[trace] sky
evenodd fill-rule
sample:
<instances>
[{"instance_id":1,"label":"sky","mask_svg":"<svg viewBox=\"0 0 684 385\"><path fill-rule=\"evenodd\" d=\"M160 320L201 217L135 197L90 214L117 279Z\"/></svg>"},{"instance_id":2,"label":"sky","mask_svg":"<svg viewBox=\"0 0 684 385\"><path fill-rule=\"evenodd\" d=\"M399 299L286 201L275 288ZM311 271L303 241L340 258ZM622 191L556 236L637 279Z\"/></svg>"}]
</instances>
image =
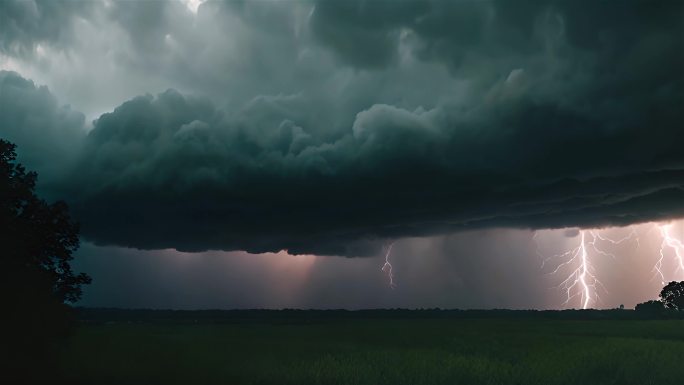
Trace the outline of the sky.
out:
<instances>
[{"instance_id":1,"label":"sky","mask_svg":"<svg viewBox=\"0 0 684 385\"><path fill-rule=\"evenodd\" d=\"M81 245L73 265L94 277L79 305L172 308L535 308L539 309L631 306L656 296L664 281L684 278L684 111L684 1L382 1L70 1L8 0L0 2L0 136L17 144L20 162L39 173L38 192L49 200L64 199L81 225Z\"/></svg>"}]
</instances>

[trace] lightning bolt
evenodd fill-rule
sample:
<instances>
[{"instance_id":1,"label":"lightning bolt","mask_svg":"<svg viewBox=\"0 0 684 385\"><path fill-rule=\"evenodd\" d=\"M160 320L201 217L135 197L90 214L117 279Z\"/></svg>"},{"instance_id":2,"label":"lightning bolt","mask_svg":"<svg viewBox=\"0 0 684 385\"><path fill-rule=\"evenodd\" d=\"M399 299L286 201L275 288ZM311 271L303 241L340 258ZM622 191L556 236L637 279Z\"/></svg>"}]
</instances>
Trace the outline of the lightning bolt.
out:
<instances>
[{"instance_id":1,"label":"lightning bolt","mask_svg":"<svg viewBox=\"0 0 684 385\"><path fill-rule=\"evenodd\" d=\"M609 242L614 245L619 245L627 241L634 239L637 244L637 248L640 247L640 243L638 234L637 234L636 230L632 229L628 235L620 239L616 240L607 237L603 235L598 231L594 230L591 231L593 236L601 241L605 241Z\"/></svg>"},{"instance_id":2,"label":"lightning bolt","mask_svg":"<svg viewBox=\"0 0 684 385\"><path fill-rule=\"evenodd\" d=\"M567 276L556 288L566 293L566 299L562 306L569 304L573 299L578 298L582 309L586 309L600 302L599 291L608 292L597 276L592 261L592 257L598 255L610 257L614 259L615 255L604 250L596 243L600 242L607 242L613 245L619 245L633 239L639 244L638 235L634 229L625 237L616 240L603 235L599 230L592 229L588 230L581 230L579 236L579 245L565 252L542 259L542 268L551 261L560 260L555 269L548 274L555 275L568 266L575 266ZM541 254L537 247L537 255ZM533 240L537 239L535 234Z\"/></svg>"},{"instance_id":3,"label":"lightning bolt","mask_svg":"<svg viewBox=\"0 0 684 385\"><path fill-rule=\"evenodd\" d=\"M390 243L385 254L385 262L380 270L386 273L387 273L389 280L389 285L392 289L396 288L396 284L394 282L394 278L392 270L392 266L390 262L389 257L394 243Z\"/></svg>"},{"instance_id":4,"label":"lightning bolt","mask_svg":"<svg viewBox=\"0 0 684 385\"><path fill-rule=\"evenodd\" d=\"M600 255L616 259L615 255L605 250L603 246L616 246L632 240L636 243L637 248L641 247L640 236L633 227L627 236L619 239L613 239L607 236L599 229L586 229L580 230L578 245L560 254L544 257L540 251L536 231L532 239L537 244L536 253L543 258L541 266L543 270L547 264L555 264L555 269L547 274L556 275L572 265L572 270L556 288L560 289L565 292L566 298L562 305L566 305L578 297L581 308L585 309L600 302L599 292L608 292L596 275L592 260ZM674 277L668 277L668 268L673 267L672 275L677 276L673 279L684 279L684 240L674 234L674 223L653 223L644 236L656 231L660 239L658 258L653 267L653 279L659 277L663 285Z\"/></svg>"},{"instance_id":5,"label":"lightning bolt","mask_svg":"<svg viewBox=\"0 0 684 385\"><path fill-rule=\"evenodd\" d=\"M601 288L605 289L596 276L589 256L588 245L591 244L594 249L596 238L591 231L582 230L580 233L580 244L562 255L571 256L566 262L559 265L551 274L556 274L564 266L572 264L576 266L567 277L558 287L564 290L566 294L566 299L563 305L567 305L574 297L579 297L583 309L587 309L592 301L597 302L599 299L598 289ZM587 241L587 233L594 239L590 242Z\"/></svg>"},{"instance_id":6,"label":"lightning bolt","mask_svg":"<svg viewBox=\"0 0 684 385\"><path fill-rule=\"evenodd\" d=\"M671 234L673 224L661 224L656 226L661 236L662 240L659 252L660 257L659 258L654 266L653 271L655 272L655 276L660 276L662 284L666 283L665 275L663 272L663 263L666 258L666 250L671 249L673 253L675 265L677 266L674 272L675 276L678 273L684 273L684 243Z\"/></svg>"}]
</instances>

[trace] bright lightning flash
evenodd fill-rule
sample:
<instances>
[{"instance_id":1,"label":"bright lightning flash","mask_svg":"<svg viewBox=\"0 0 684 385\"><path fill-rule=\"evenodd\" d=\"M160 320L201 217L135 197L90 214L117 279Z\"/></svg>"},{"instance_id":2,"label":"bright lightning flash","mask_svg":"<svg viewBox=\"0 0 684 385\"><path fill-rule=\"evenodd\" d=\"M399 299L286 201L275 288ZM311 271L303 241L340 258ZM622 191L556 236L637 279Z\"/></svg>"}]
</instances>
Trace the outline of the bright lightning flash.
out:
<instances>
[{"instance_id":1,"label":"bright lightning flash","mask_svg":"<svg viewBox=\"0 0 684 385\"><path fill-rule=\"evenodd\" d=\"M385 255L385 262L382 267L381 270L386 273L387 273L389 280L389 284L390 288L395 289L396 285L394 282L394 278L392 270L392 266L389 260L389 257L392 249L393 243L391 243L388 247L386 252Z\"/></svg>"},{"instance_id":2,"label":"bright lightning flash","mask_svg":"<svg viewBox=\"0 0 684 385\"><path fill-rule=\"evenodd\" d=\"M599 244L606 246L615 246L630 240L635 240L637 249L640 245L639 235L633 228L628 235L621 239L615 240L603 235L602 230L592 229L580 230L579 239L579 245L563 253L544 258L542 264L542 268L548 263L555 262L558 266L549 274L555 275L569 267L573 268L567 277L557 287L566 293L566 299L563 305L567 305L574 299L578 298L583 310L600 302L599 291L607 292L606 288L597 277L592 259L598 256L607 256L614 259L615 255L604 250ZM656 230L660 237L659 256L652 270L655 277L659 277L663 285L674 277L668 277L668 270L675 265L673 274L684 279L684 241L674 235L674 223L652 223L646 234ZM532 239L536 242L537 232ZM537 253L542 256L538 249Z\"/></svg>"},{"instance_id":3,"label":"bright lightning flash","mask_svg":"<svg viewBox=\"0 0 684 385\"><path fill-rule=\"evenodd\" d=\"M591 258L600 255L615 258L614 254L604 251L596 242L608 242L613 245L617 245L634 238L638 246L639 242L637 235L634 230L627 236L618 240L614 240L605 236L598 230L581 230L579 236L580 243L575 247L565 252L543 259L542 268L550 261L558 259L563 261L549 274L554 275L567 266L574 266L569 274L557 287L566 293L566 299L563 305L569 304L573 299L578 298L582 309L587 309L591 305L595 305L600 302L599 291L608 292L597 276Z\"/></svg>"},{"instance_id":4,"label":"bright lightning flash","mask_svg":"<svg viewBox=\"0 0 684 385\"><path fill-rule=\"evenodd\" d=\"M656 226L660 233L662 240L659 253L660 257L657 261L653 269L657 277L660 276L662 284L666 284L666 278L663 269L663 263L666 257L666 250L671 249L676 265L675 274L679 273L684 275L684 243L672 234L672 224L660 224Z\"/></svg>"}]
</instances>

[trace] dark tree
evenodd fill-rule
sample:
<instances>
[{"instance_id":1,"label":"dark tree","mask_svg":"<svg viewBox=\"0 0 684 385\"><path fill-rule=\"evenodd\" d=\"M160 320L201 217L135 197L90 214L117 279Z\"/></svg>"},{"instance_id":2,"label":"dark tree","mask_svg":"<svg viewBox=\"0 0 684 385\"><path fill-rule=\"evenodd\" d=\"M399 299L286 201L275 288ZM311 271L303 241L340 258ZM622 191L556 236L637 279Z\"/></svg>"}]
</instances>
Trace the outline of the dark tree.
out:
<instances>
[{"instance_id":1,"label":"dark tree","mask_svg":"<svg viewBox=\"0 0 684 385\"><path fill-rule=\"evenodd\" d=\"M672 281L665 286L662 290L660 294L661 300L666 308L670 309L679 310L684 310L684 281L676 282L677 281Z\"/></svg>"},{"instance_id":2,"label":"dark tree","mask_svg":"<svg viewBox=\"0 0 684 385\"><path fill-rule=\"evenodd\" d=\"M640 312L657 313L661 312L665 309L664 305L661 301L655 300L650 300L643 303L640 303L636 305L635 310Z\"/></svg>"},{"instance_id":3,"label":"dark tree","mask_svg":"<svg viewBox=\"0 0 684 385\"><path fill-rule=\"evenodd\" d=\"M0 259L2 265L1 289L3 294L4 319L10 324L3 331L9 334L3 342L10 351L6 352L5 362L25 363L27 356L34 360L44 353L43 348L52 344L69 329L71 319L68 302L74 302L81 297L81 285L90 283L90 278L84 274L75 274L69 264L73 257L72 253L79 247L78 226L69 216L67 205L62 201L50 204L38 197L34 192L37 176L36 172L27 172L23 166L15 162L16 158L15 145L0 139Z\"/></svg>"}]
</instances>

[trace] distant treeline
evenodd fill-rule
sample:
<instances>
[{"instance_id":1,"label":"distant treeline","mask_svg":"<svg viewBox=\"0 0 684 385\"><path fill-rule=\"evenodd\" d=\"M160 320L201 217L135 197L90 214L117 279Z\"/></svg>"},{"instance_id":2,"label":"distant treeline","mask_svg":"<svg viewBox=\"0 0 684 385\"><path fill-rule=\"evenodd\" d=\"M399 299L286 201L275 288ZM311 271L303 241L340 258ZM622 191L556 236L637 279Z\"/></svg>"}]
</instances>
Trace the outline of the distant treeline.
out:
<instances>
[{"instance_id":1,"label":"distant treeline","mask_svg":"<svg viewBox=\"0 0 684 385\"><path fill-rule=\"evenodd\" d=\"M499 309L485 310L429 309L378 309L356 310L312 310L288 309L276 310L256 309L234 310L165 310L143 309L93 308L78 307L76 310L79 321L87 323L131 322L212 323L275 322L317 322L350 319L423 319L427 318L464 319L494 319L498 318L517 319L525 319L598 320L684 319L684 311L666 310L654 312L621 309L599 310L515 310Z\"/></svg>"}]
</instances>

